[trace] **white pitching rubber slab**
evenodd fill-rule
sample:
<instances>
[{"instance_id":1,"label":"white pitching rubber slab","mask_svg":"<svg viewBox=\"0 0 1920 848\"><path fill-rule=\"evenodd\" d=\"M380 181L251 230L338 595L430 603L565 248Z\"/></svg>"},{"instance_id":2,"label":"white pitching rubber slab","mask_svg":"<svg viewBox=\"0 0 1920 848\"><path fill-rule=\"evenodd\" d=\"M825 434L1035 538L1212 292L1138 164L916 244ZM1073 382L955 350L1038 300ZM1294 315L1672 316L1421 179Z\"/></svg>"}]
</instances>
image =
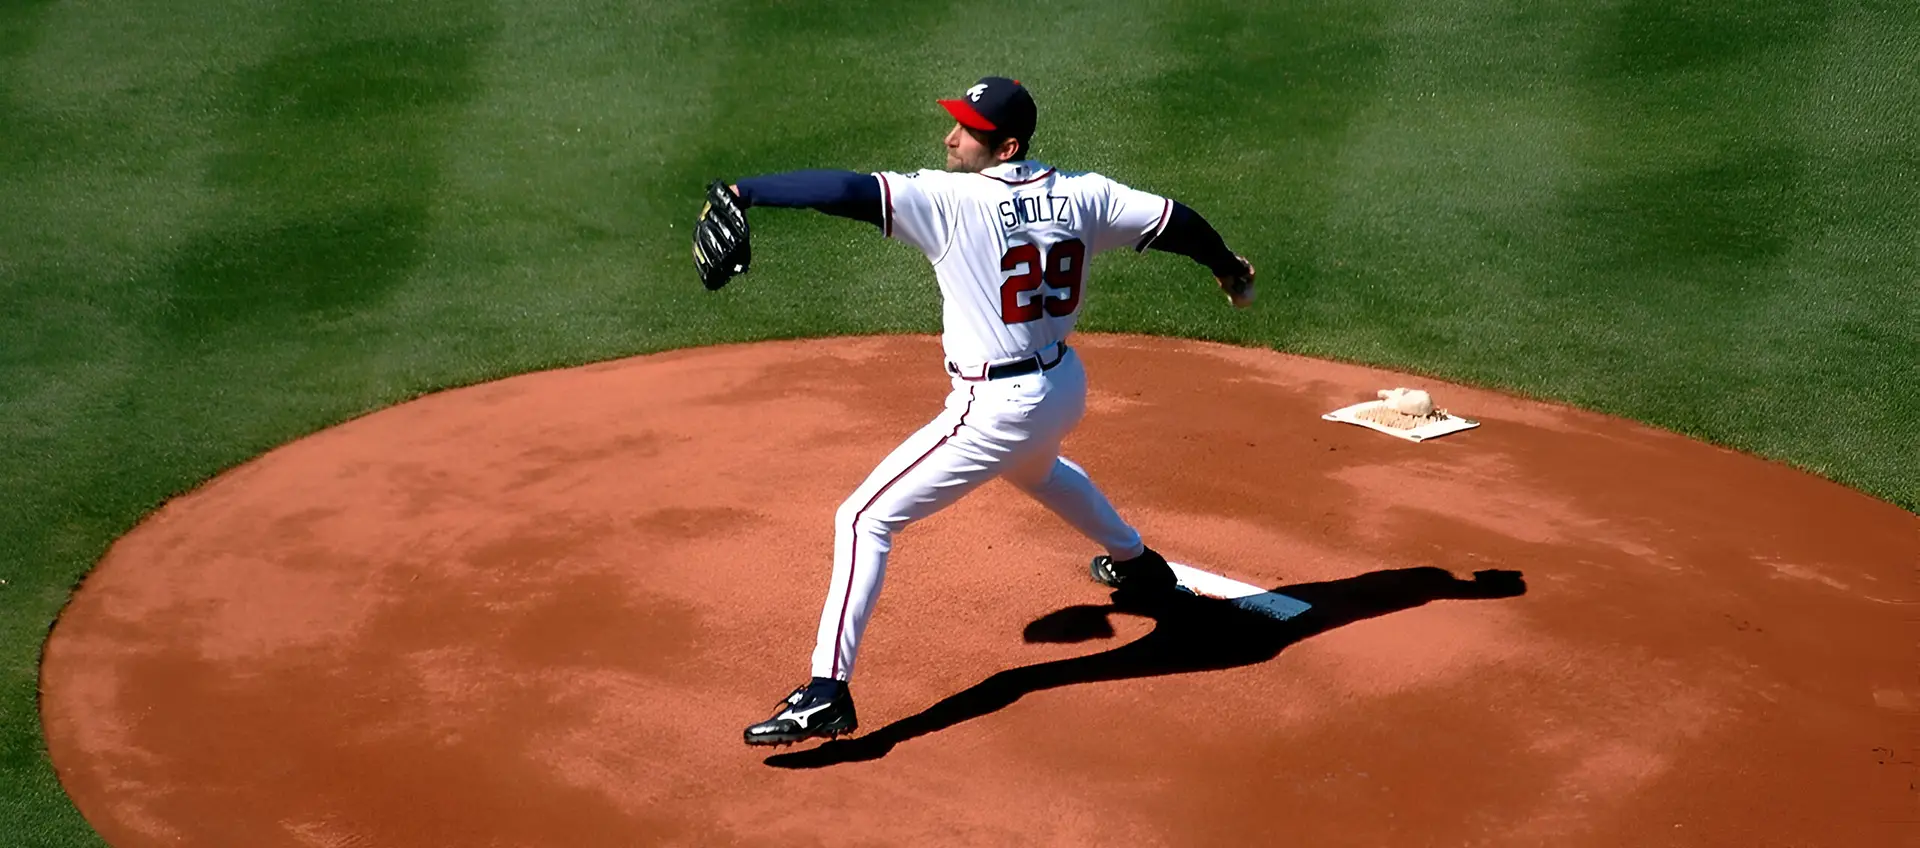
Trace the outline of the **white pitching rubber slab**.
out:
<instances>
[{"instance_id":1,"label":"white pitching rubber slab","mask_svg":"<svg viewBox=\"0 0 1920 848\"><path fill-rule=\"evenodd\" d=\"M1168 562L1181 586L1196 595L1224 600L1239 608L1259 613L1278 620L1287 620L1307 611L1311 606L1305 602L1252 585L1180 563Z\"/></svg>"}]
</instances>

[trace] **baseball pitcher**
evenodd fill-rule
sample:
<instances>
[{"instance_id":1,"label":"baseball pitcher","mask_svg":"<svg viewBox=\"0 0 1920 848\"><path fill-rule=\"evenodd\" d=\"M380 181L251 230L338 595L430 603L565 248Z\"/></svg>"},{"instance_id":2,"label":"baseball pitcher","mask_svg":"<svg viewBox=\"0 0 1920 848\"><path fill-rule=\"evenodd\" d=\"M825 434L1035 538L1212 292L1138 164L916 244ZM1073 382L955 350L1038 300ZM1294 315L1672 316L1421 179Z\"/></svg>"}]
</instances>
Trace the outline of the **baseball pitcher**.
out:
<instances>
[{"instance_id":1,"label":"baseball pitcher","mask_svg":"<svg viewBox=\"0 0 1920 848\"><path fill-rule=\"evenodd\" d=\"M694 261L706 287L716 290L750 267L748 207L803 207L865 221L922 252L932 265L943 299L944 353L952 387L943 412L888 455L837 510L832 577L812 656L812 679L789 694L771 717L744 730L749 745L779 744L852 732L858 723L848 685L896 533L996 477L1006 478L1106 551L1092 560L1092 578L1125 594L1171 591L1176 581L1165 560L1119 514L1081 468L1058 454L1062 440L1084 416L1087 389L1084 370L1067 342L1084 296L1090 257L1122 246L1188 255L1209 269L1235 308L1252 303L1254 271L1201 216L1178 202L1126 186L1099 174L1061 171L1027 158L1038 114L1030 93L1017 80L987 76L956 99L938 101L958 123L945 137L946 169L906 174L811 170L712 183L694 235Z\"/></svg>"}]
</instances>

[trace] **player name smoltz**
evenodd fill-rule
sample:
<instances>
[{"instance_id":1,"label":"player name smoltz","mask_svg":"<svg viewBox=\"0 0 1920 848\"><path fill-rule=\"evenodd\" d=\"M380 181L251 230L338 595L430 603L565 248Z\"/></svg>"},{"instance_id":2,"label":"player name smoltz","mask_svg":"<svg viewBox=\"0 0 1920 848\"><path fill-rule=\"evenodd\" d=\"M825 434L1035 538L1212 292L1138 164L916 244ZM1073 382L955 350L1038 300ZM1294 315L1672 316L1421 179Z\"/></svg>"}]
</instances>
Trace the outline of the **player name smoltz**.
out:
<instances>
[{"instance_id":1,"label":"player name smoltz","mask_svg":"<svg viewBox=\"0 0 1920 848\"><path fill-rule=\"evenodd\" d=\"M1040 223L1053 223L1066 227L1073 227L1071 198L1064 196L1048 194L1037 196L1016 196L1000 203L998 207L1001 222L1004 228L1010 231L1024 225Z\"/></svg>"}]
</instances>

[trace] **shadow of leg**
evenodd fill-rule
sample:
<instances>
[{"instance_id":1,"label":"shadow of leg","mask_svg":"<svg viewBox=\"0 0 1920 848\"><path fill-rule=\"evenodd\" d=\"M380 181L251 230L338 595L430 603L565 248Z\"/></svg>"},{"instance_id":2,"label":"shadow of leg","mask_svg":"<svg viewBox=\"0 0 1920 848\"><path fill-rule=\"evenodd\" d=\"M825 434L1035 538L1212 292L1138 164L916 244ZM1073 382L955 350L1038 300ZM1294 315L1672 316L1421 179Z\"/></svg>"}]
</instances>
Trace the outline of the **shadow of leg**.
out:
<instances>
[{"instance_id":1,"label":"shadow of leg","mask_svg":"<svg viewBox=\"0 0 1920 848\"><path fill-rule=\"evenodd\" d=\"M1460 580L1441 568L1423 567L1378 571L1339 580L1277 587L1274 591L1311 603L1314 608L1296 618L1280 621L1216 600L1175 593L1150 599L1135 598L1113 606L1077 606L1050 613L1027 627L1030 635L1073 637L1096 631L1092 618L1112 632L1106 616L1114 611L1145 615L1157 621L1154 630L1137 640L1100 653L1005 670L867 736L828 742L816 748L768 757L765 764L783 768L814 768L885 757L898 743L942 730L1005 708L1030 693L1074 684L1233 668L1268 661L1292 643L1348 623L1423 605L1433 600L1506 598L1524 594L1527 589L1519 571L1476 571L1473 580Z\"/></svg>"}]
</instances>

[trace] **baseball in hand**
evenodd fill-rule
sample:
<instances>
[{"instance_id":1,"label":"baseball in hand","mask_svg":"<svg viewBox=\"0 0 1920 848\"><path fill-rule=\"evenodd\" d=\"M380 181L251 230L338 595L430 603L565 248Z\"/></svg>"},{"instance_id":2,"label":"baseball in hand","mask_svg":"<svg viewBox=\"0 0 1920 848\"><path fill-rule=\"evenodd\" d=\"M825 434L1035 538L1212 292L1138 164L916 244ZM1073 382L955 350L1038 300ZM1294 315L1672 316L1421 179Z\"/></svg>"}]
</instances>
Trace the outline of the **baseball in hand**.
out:
<instances>
[{"instance_id":1,"label":"baseball in hand","mask_svg":"<svg viewBox=\"0 0 1920 848\"><path fill-rule=\"evenodd\" d=\"M1243 274L1235 276L1216 277L1217 282L1234 308L1244 308L1252 303L1255 297L1255 269L1244 257L1236 256L1246 268Z\"/></svg>"}]
</instances>

